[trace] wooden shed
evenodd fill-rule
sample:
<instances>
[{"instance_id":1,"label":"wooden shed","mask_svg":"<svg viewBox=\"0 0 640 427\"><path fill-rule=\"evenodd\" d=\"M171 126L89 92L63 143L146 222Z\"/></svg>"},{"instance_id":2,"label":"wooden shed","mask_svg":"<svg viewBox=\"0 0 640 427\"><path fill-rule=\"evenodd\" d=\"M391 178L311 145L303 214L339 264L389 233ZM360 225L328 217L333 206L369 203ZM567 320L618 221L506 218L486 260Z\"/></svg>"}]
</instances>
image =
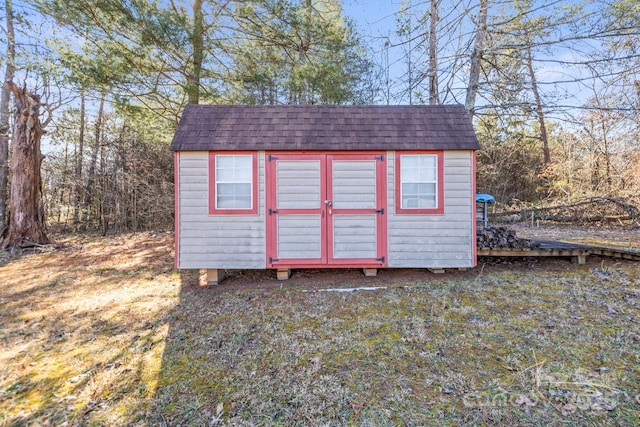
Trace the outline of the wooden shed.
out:
<instances>
[{"instance_id":1,"label":"wooden shed","mask_svg":"<svg viewBox=\"0 0 640 427\"><path fill-rule=\"evenodd\" d=\"M375 274L378 268L426 268L436 270L476 266L475 222L475 152L479 147L470 119L463 106L234 106L186 105L171 145L175 158L175 247L176 267L186 269L207 269L210 283L221 281L223 271L229 269L278 269L278 278L286 278L292 268L363 268L367 274Z\"/></svg>"}]
</instances>

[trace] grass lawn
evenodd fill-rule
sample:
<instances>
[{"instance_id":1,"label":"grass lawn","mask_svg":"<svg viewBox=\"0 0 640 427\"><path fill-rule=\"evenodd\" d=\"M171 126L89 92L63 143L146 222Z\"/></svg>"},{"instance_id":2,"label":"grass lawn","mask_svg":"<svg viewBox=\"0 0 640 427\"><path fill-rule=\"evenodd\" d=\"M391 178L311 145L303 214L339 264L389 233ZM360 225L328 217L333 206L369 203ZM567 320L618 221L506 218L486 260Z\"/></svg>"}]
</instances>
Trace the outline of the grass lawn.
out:
<instances>
[{"instance_id":1,"label":"grass lawn","mask_svg":"<svg viewBox=\"0 0 640 427\"><path fill-rule=\"evenodd\" d=\"M584 267L563 260L524 261L507 264L483 262L474 270L437 275L421 270L384 270L376 278L364 277L359 271L296 272L288 282L278 283L271 272L237 272L219 287L200 287L198 271L180 272L172 268L172 234L137 233L112 237L72 236L58 239L58 248L7 260L9 254L0 253L0 425L319 425L640 425L640 264L592 257ZM374 290L337 291L355 287L379 287Z\"/></svg>"}]
</instances>

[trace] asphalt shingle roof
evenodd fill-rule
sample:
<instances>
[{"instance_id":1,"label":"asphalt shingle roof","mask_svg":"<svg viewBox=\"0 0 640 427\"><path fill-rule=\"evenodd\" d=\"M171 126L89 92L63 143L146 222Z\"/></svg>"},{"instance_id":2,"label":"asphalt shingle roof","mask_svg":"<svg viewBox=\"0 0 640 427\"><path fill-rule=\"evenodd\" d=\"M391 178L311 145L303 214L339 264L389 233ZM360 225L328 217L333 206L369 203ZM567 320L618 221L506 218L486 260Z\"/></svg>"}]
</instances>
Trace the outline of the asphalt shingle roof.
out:
<instances>
[{"instance_id":1,"label":"asphalt shingle roof","mask_svg":"<svg viewBox=\"0 0 640 427\"><path fill-rule=\"evenodd\" d=\"M345 150L354 151L377 150L477 150L479 146L470 118L462 105L416 106L315 106L194 105L189 103L185 108L170 147L174 151L261 150Z\"/></svg>"}]
</instances>

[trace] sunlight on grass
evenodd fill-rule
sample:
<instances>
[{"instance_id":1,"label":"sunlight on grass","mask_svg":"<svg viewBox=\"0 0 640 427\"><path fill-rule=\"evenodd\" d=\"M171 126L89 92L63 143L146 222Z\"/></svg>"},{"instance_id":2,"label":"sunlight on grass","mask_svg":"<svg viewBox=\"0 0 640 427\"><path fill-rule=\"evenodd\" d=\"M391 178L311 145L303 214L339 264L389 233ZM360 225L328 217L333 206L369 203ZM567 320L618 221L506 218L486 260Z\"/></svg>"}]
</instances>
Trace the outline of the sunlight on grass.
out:
<instances>
[{"instance_id":1,"label":"sunlight on grass","mask_svg":"<svg viewBox=\"0 0 640 427\"><path fill-rule=\"evenodd\" d=\"M156 387L169 326L164 317L177 301L180 282L173 275L171 256L166 249L170 247L171 236L166 234L155 240L145 233L87 242L68 238L62 246L64 251L23 256L0 268L0 274L7 279L2 291L3 315L2 341L7 344L0 349L0 386L3 390L0 406L4 424L52 424L90 422L105 425L121 425L144 421L147 407ZM114 258L127 259L127 267L121 270Z\"/></svg>"}]
</instances>

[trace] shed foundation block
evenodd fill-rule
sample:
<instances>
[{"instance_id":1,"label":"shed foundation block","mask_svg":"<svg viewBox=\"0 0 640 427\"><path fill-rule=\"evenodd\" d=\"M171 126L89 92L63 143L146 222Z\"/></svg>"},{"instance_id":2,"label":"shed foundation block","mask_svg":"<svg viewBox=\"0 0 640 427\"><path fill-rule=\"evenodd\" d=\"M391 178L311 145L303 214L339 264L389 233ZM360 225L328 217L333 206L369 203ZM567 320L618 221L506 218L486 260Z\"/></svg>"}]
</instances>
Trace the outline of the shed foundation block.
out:
<instances>
[{"instance_id":1,"label":"shed foundation block","mask_svg":"<svg viewBox=\"0 0 640 427\"><path fill-rule=\"evenodd\" d=\"M376 277L377 275L377 269L375 268L363 268L363 272L366 277Z\"/></svg>"},{"instance_id":2,"label":"shed foundation block","mask_svg":"<svg viewBox=\"0 0 640 427\"><path fill-rule=\"evenodd\" d=\"M291 270L289 269L278 269L276 275L277 273L277 280L287 280L290 278L291 274Z\"/></svg>"},{"instance_id":3,"label":"shed foundation block","mask_svg":"<svg viewBox=\"0 0 640 427\"><path fill-rule=\"evenodd\" d=\"M582 265L586 263L586 255L578 255L572 257L572 262L577 264Z\"/></svg>"},{"instance_id":4,"label":"shed foundation block","mask_svg":"<svg viewBox=\"0 0 640 427\"><path fill-rule=\"evenodd\" d=\"M225 270L219 269L207 269L207 285L216 285L226 278L226 274Z\"/></svg>"},{"instance_id":5,"label":"shed foundation block","mask_svg":"<svg viewBox=\"0 0 640 427\"><path fill-rule=\"evenodd\" d=\"M428 268L429 271L434 274L443 274L445 273L445 269L439 268Z\"/></svg>"}]
</instances>

